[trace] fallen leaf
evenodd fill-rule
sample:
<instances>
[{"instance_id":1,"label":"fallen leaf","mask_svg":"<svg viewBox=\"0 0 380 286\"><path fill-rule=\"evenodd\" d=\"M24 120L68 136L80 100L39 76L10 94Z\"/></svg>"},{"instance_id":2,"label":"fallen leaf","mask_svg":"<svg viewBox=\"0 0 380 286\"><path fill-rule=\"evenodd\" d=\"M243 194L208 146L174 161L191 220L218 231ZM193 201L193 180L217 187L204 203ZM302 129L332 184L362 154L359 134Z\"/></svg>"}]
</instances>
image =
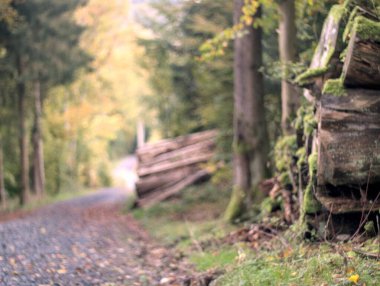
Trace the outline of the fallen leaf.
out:
<instances>
[{"instance_id":1,"label":"fallen leaf","mask_svg":"<svg viewBox=\"0 0 380 286\"><path fill-rule=\"evenodd\" d=\"M359 280L359 278L360 278L358 274L353 274L355 275L351 275L348 279L349 281L354 283L357 284Z\"/></svg>"},{"instance_id":2,"label":"fallen leaf","mask_svg":"<svg viewBox=\"0 0 380 286\"><path fill-rule=\"evenodd\" d=\"M63 268L62 269L58 269L57 272L59 274L63 274L67 273L67 270Z\"/></svg>"}]
</instances>

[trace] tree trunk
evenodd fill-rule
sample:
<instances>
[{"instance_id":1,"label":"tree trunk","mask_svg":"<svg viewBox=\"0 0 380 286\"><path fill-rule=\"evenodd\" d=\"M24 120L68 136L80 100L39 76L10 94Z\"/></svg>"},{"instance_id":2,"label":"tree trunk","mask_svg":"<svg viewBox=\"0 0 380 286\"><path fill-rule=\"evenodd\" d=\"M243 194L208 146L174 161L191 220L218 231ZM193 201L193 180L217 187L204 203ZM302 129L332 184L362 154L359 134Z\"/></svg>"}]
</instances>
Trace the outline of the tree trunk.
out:
<instances>
[{"instance_id":1,"label":"tree trunk","mask_svg":"<svg viewBox=\"0 0 380 286\"><path fill-rule=\"evenodd\" d=\"M0 140L0 199L2 208L5 209L6 207L6 194L4 180L4 174L3 155L3 149L1 141L1 138Z\"/></svg>"},{"instance_id":2,"label":"tree trunk","mask_svg":"<svg viewBox=\"0 0 380 286\"><path fill-rule=\"evenodd\" d=\"M34 150L33 155L34 155L33 162L34 167L33 171L34 179L34 192L38 197L42 197L45 191L45 182L44 159L43 152L42 129L41 123L42 119L42 111L41 90L41 86L38 80L34 82L34 98L35 116L33 138L33 146Z\"/></svg>"},{"instance_id":3,"label":"tree trunk","mask_svg":"<svg viewBox=\"0 0 380 286\"><path fill-rule=\"evenodd\" d=\"M262 42L261 44L262 33L261 28L254 28L251 26L246 28L248 33L241 37L236 37L234 45L234 138L234 186L231 199L225 214L225 219L230 221L240 216L246 210L250 209L252 202L253 190L256 186L258 182L265 178L267 171L266 165L267 161L267 145L268 145L263 98L264 94L263 77L259 70L262 64ZM244 0L235 0L234 5L234 22L238 23L242 14L242 8L244 4ZM259 8L255 16L258 18L262 15Z\"/></svg>"},{"instance_id":4,"label":"tree trunk","mask_svg":"<svg viewBox=\"0 0 380 286\"><path fill-rule=\"evenodd\" d=\"M292 133L291 123L296 114L299 104L299 99L300 89L289 83L289 65L296 60L296 43L297 41L296 36L295 13L295 0L285 0L278 3L279 23L279 47L280 59L282 67L281 97L282 105L282 115L281 122L283 133L288 134Z\"/></svg>"},{"instance_id":5,"label":"tree trunk","mask_svg":"<svg viewBox=\"0 0 380 286\"><path fill-rule=\"evenodd\" d=\"M26 99L25 84L22 79L23 73L23 63L20 57L18 60L18 71L20 79L17 86L18 92L18 101L19 123L19 140L20 154L21 176L21 185L20 204L23 205L28 202L30 196L29 173L29 147L27 135L26 124Z\"/></svg>"}]
</instances>

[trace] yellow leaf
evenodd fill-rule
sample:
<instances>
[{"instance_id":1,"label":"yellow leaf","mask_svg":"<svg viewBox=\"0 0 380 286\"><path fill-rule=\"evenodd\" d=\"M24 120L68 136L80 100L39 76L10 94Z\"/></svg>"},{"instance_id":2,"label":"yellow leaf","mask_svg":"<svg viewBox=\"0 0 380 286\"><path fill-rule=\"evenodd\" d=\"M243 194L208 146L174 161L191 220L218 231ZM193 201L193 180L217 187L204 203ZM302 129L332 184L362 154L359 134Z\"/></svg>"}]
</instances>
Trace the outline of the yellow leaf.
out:
<instances>
[{"instance_id":1,"label":"yellow leaf","mask_svg":"<svg viewBox=\"0 0 380 286\"><path fill-rule=\"evenodd\" d=\"M359 280L359 275L357 274L353 274L355 275L351 275L348 279L349 281L354 283L357 284Z\"/></svg>"},{"instance_id":2,"label":"yellow leaf","mask_svg":"<svg viewBox=\"0 0 380 286\"><path fill-rule=\"evenodd\" d=\"M346 272L347 274L351 274L354 273L355 270L354 267L348 267Z\"/></svg>"}]
</instances>

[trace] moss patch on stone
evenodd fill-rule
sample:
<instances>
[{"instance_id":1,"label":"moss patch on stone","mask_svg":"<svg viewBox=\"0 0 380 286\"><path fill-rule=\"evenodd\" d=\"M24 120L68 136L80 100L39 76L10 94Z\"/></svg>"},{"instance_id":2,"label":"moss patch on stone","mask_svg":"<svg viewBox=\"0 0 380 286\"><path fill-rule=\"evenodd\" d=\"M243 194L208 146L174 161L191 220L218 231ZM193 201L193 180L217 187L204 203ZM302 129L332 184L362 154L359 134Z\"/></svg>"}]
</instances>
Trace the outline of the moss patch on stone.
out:
<instances>
[{"instance_id":1,"label":"moss patch on stone","mask_svg":"<svg viewBox=\"0 0 380 286\"><path fill-rule=\"evenodd\" d=\"M340 97L340 96L344 96L347 94L346 91L344 87L342 78L338 78L340 79L331 79L326 81L323 87L322 95L323 94L327 94Z\"/></svg>"}]
</instances>

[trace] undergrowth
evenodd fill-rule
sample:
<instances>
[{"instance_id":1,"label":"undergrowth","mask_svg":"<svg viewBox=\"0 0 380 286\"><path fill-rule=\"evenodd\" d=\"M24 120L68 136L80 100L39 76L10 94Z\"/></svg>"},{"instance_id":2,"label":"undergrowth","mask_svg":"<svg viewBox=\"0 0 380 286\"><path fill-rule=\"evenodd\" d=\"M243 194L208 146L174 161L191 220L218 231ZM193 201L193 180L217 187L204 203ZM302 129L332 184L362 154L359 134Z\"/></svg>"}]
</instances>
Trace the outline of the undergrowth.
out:
<instances>
[{"instance_id":1,"label":"undergrowth","mask_svg":"<svg viewBox=\"0 0 380 286\"><path fill-rule=\"evenodd\" d=\"M202 185L194 186L183 191L180 198L158 204L150 208L133 210L133 214L158 241L169 246L185 256L187 260L191 262L196 270L201 272L206 271L221 270L226 273L213 282L212 286L247 286L280 285L295 286L360 285L364 286L379 285L380 277L380 262L375 259L371 259L355 251L360 248L363 252L379 253L380 238L369 240L363 244L355 243L306 242L296 235L297 231L292 228L267 241L255 249L251 248L251 244L245 242L229 243L224 239L228 233L237 231L242 225L233 226L224 224L220 218L228 202L228 191L214 187L210 182Z\"/></svg>"}]
</instances>

